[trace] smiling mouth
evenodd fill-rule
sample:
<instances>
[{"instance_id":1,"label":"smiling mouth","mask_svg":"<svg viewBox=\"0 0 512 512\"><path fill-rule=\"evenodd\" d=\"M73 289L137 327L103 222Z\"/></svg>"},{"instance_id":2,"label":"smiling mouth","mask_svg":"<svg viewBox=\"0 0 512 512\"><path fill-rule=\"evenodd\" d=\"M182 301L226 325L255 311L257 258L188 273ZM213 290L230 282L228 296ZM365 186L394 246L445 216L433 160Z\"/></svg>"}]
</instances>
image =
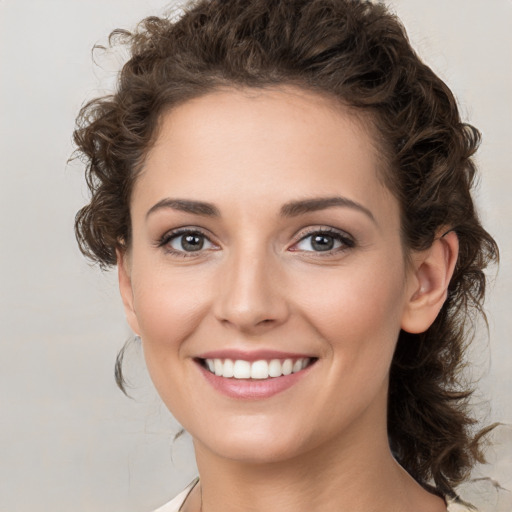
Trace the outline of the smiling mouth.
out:
<instances>
[{"instance_id":1,"label":"smiling mouth","mask_svg":"<svg viewBox=\"0 0 512 512\"><path fill-rule=\"evenodd\" d=\"M235 360L231 359L198 359L199 364L211 373L217 376L232 379L249 379L260 380L276 378L297 373L312 365L318 359L306 357L294 359L289 358L285 359L257 360L252 362L240 359Z\"/></svg>"}]
</instances>

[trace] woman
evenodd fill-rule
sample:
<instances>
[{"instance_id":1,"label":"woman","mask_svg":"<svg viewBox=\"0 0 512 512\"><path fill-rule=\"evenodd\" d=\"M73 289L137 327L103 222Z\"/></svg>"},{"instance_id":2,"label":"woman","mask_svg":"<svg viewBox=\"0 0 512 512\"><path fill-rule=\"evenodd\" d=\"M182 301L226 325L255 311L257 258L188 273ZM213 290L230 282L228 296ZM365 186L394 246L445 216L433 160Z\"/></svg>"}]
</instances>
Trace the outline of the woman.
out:
<instances>
[{"instance_id":1,"label":"woman","mask_svg":"<svg viewBox=\"0 0 512 512\"><path fill-rule=\"evenodd\" d=\"M370 511L376 510L430 512L458 510L454 488L482 456L467 400L471 394L460 373L468 340L465 324L472 311L481 311L485 285L484 267L498 256L495 242L479 223L470 194L475 168L471 158L479 143L478 130L461 122L451 90L415 55L399 22L379 4L348 0L205 0L194 2L180 19L147 18L134 34L118 30L112 35L131 47L131 58L123 68L115 94L89 103L82 109L74 139L86 160L91 202L77 214L76 229L82 252L103 266L118 266L120 288L129 324L142 343L150 375L164 402L193 438L200 478L161 511Z\"/></svg>"}]
</instances>

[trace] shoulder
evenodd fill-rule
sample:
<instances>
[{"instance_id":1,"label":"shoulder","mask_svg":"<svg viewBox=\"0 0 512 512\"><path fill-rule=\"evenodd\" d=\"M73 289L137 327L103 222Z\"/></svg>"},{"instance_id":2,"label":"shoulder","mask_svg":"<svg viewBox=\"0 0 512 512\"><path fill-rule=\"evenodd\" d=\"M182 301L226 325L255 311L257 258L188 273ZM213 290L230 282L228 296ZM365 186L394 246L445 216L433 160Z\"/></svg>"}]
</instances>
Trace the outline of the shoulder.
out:
<instances>
[{"instance_id":1,"label":"shoulder","mask_svg":"<svg viewBox=\"0 0 512 512\"><path fill-rule=\"evenodd\" d=\"M178 512L181 507L186 499L188 495L197 483L199 479L196 479L188 485L184 490L173 499L167 503L152 512Z\"/></svg>"}]
</instances>

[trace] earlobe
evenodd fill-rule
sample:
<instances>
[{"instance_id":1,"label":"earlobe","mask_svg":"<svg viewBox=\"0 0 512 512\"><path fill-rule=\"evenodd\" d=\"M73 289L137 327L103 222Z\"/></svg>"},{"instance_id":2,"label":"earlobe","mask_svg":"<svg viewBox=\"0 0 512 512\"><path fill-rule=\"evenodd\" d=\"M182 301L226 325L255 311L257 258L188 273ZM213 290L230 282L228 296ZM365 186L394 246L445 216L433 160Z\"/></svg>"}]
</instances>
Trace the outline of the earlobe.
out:
<instances>
[{"instance_id":1,"label":"earlobe","mask_svg":"<svg viewBox=\"0 0 512 512\"><path fill-rule=\"evenodd\" d=\"M447 231L443 230L429 249L414 256L414 264L413 275L410 281L411 285L408 291L409 296L403 314L401 328L405 331L412 333L420 333L426 331L434 321L446 300L448 287L456 265L459 247L457 234L453 231Z\"/></svg>"},{"instance_id":2,"label":"earlobe","mask_svg":"<svg viewBox=\"0 0 512 512\"><path fill-rule=\"evenodd\" d=\"M116 249L118 273L119 288L123 303L126 317L129 325L135 334L139 336L140 331L134 306L133 291L131 279L131 275L129 258L126 252Z\"/></svg>"}]
</instances>

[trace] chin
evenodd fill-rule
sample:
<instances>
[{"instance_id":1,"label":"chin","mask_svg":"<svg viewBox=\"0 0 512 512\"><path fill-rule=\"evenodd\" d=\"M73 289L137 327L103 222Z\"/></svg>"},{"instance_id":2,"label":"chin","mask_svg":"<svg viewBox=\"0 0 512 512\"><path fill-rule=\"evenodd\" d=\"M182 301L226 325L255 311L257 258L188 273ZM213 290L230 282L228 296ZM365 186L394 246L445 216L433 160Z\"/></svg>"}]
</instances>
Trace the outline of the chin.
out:
<instances>
[{"instance_id":1,"label":"chin","mask_svg":"<svg viewBox=\"0 0 512 512\"><path fill-rule=\"evenodd\" d=\"M308 450L308 443L296 433L292 433L289 426L284 430L280 428L255 428L247 425L244 429L225 428L216 435L211 432L205 437L196 437L192 434L196 446L198 445L222 458L233 460L248 464L264 464L280 462L291 459Z\"/></svg>"}]
</instances>

